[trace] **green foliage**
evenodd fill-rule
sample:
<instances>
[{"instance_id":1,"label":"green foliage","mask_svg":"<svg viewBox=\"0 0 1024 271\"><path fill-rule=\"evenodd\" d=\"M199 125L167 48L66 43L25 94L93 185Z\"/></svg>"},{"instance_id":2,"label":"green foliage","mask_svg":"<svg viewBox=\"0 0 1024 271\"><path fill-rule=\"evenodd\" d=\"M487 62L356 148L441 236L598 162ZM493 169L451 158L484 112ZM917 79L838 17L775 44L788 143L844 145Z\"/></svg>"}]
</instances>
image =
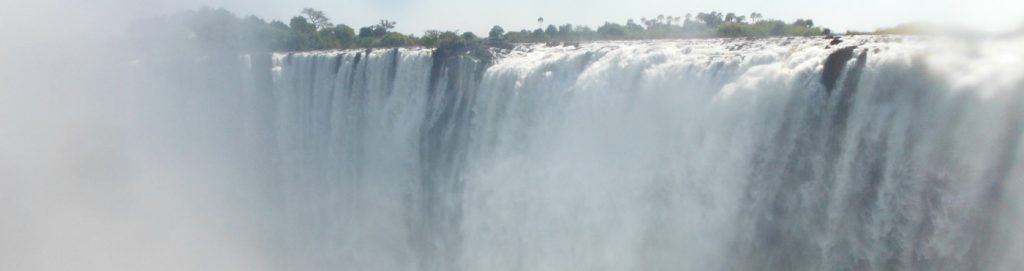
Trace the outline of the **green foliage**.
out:
<instances>
[{"instance_id":1,"label":"green foliage","mask_svg":"<svg viewBox=\"0 0 1024 271\"><path fill-rule=\"evenodd\" d=\"M597 33L604 37L609 38L621 38L625 37L627 32L625 27L621 25L613 23L606 22L606 23L597 29Z\"/></svg>"},{"instance_id":2,"label":"green foliage","mask_svg":"<svg viewBox=\"0 0 1024 271\"><path fill-rule=\"evenodd\" d=\"M366 26L368 27L360 27L358 37L361 38L372 38L374 35L374 28L370 26Z\"/></svg>"},{"instance_id":3,"label":"green foliage","mask_svg":"<svg viewBox=\"0 0 1024 271\"><path fill-rule=\"evenodd\" d=\"M704 23L707 27L711 28L715 28L722 24L724 20L723 19L723 14L713 11L709 13L704 13L702 12L697 15L696 19Z\"/></svg>"},{"instance_id":4,"label":"green foliage","mask_svg":"<svg viewBox=\"0 0 1024 271\"><path fill-rule=\"evenodd\" d=\"M428 30L424 34L419 40L419 45L430 47L436 47L440 44L444 42L459 41L464 41L463 37L456 33L451 31Z\"/></svg>"},{"instance_id":5,"label":"green foliage","mask_svg":"<svg viewBox=\"0 0 1024 271\"><path fill-rule=\"evenodd\" d=\"M489 32L488 38L494 40L498 40L503 39L505 31L502 27L495 25Z\"/></svg>"},{"instance_id":6,"label":"green foliage","mask_svg":"<svg viewBox=\"0 0 1024 271\"><path fill-rule=\"evenodd\" d=\"M589 27L569 24L548 26L531 30L507 31L497 24L489 31L486 39L482 39L472 32L459 33L451 31L428 30L420 38L395 32L396 21L382 20L377 24L356 29L343 24L334 25L323 11L307 8L286 23L279 21L266 21L254 16L239 18L224 9L213 9L204 7L194 11L184 12L169 18L152 19L131 27L137 39L152 43L154 47L170 47L170 42L188 42L194 49L206 51L255 52L415 46L455 49L464 49L481 54L480 48L487 47L510 48L513 43L549 43L600 40L724 37L753 37L831 35L831 30L814 25L813 19L799 19L791 23L764 18L760 13L751 13L749 17L732 13L721 13L716 11L688 14L684 17L659 15L650 19L627 20L625 24L606 22L595 30ZM167 31L146 31L151 27L159 27L173 30L174 35L158 37L146 33L163 33ZM889 30L884 32L908 32L907 27ZM543 26L544 18L537 18L538 25Z\"/></svg>"},{"instance_id":7,"label":"green foliage","mask_svg":"<svg viewBox=\"0 0 1024 271\"><path fill-rule=\"evenodd\" d=\"M289 26L293 31L301 33L315 33L317 29L315 25L309 23L305 17L297 16L290 18Z\"/></svg>"},{"instance_id":8,"label":"green foliage","mask_svg":"<svg viewBox=\"0 0 1024 271\"><path fill-rule=\"evenodd\" d=\"M488 62L492 60L492 56L489 51L489 47L502 47L492 44L488 44L479 39L467 40L457 36L442 40L434 47L436 48L434 57L446 58L460 54L467 54L472 56L476 59Z\"/></svg>"},{"instance_id":9,"label":"green foliage","mask_svg":"<svg viewBox=\"0 0 1024 271\"><path fill-rule=\"evenodd\" d=\"M727 23L717 28L717 32L718 36L725 37L739 37L744 35L744 26L740 24L734 23Z\"/></svg>"},{"instance_id":10,"label":"green foliage","mask_svg":"<svg viewBox=\"0 0 1024 271\"><path fill-rule=\"evenodd\" d=\"M386 34L380 39L376 42L376 47L399 47L410 46L415 45L415 41L411 38L405 35L395 32L391 32Z\"/></svg>"},{"instance_id":11,"label":"green foliage","mask_svg":"<svg viewBox=\"0 0 1024 271\"><path fill-rule=\"evenodd\" d=\"M317 10L310 8L306 8L302 10L301 14L307 18L308 18L309 22L313 24L317 30L325 29L333 26L333 25L323 11Z\"/></svg>"},{"instance_id":12,"label":"green foliage","mask_svg":"<svg viewBox=\"0 0 1024 271\"><path fill-rule=\"evenodd\" d=\"M352 47L355 43L356 36L354 30L350 27L346 25L342 24L331 28L324 29L318 32L320 36L324 37L330 42L331 48L343 48Z\"/></svg>"},{"instance_id":13,"label":"green foliage","mask_svg":"<svg viewBox=\"0 0 1024 271\"><path fill-rule=\"evenodd\" d=\"M548 37L554 37L558 36L558 28L553 25L548 25L544 32Z\"/></svg>"},{"instance_id":14,"label":"green foliage","mask_svg":"<svg viewBox=\"0 0 1024 271\"><path fill-rule=\"evenodd\" d=\"M532 38L537 41L543 41L547 40L548 37L542 29L538 28L539 29L535 29L532 34Z\"/></svg>"}]
</instances>

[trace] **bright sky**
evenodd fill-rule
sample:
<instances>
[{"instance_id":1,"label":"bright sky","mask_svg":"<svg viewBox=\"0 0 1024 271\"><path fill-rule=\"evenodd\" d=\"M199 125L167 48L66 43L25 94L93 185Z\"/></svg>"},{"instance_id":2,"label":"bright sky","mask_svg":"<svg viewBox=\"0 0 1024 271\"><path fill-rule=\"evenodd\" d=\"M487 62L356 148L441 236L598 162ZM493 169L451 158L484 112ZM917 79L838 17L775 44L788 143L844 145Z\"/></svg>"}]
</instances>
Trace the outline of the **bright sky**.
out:
<instances>
[{"instance_id":1,"label":"bright sky","mask_svg":"<svg viewBox=\"0 0 1024 271\"><path fill-rule=\"evenodd\" d=\"M83 20L100 20L93 17L111 17L128 18L153 16L202 6L223 7L241 16L253 14L266 19L288 20L306 6L324 10L334 23L344 23L356 28L373 24L382 19L396 20L398 32L419 34L429 29L473 31L483 35L494 25L500 25L509 30L537 27L536 17L545 17L545 25L570 23L597 26L606 21L623 22L630 18L655 17L659 14L678 16L705 11L735 12L744 15L759 11L767 17L791 21L798 18L811 18L819 25L828 26L838 31L851 30L871 30L907 22L922 21L965 26L999 32L1016 29L1024 23L1024 0L848 0L840 1L818 0L531 0L505 1L481 0L206 0L13 0L21 3L3 4L10 13L35 20L45 13L19 9L43 8L50 6L65 8L79 13ZM93 13L82 13L90 9Z\"/></svg>"},{"instance_id":2,"label":"bright sky","mask_svg":"<svg viewBox=\"0 0 1024 271\"><path fill-rule=\"evenodd\" d=\"M241 15L253 14L266 18L284 20L297 14L304 6L324 10L335 23L344 23L354 27L372 24L383 18L398 21L397 31L418 34L429 29L458 29L484 33L495 24L501 25L506 29L536 28L536 17L546 18L545 24L558 24L571 23L595 26L607 21L624 22L628 18L654 17L660 14L677 16L711 10L744 14L759 12L770 18L778 18L788 21L800 18L810 18L820 25L829 26L840 31L848 29L869 30L911 21L927 21L1006 31L1024 23L1024 0L851 0L839 1L817 0L543 0L496 1L492 0L315 0L293 1L249 0L180 0L163 2L159 10L208 5L214 7L224 7Z\"/></svg>"}]
</instances>

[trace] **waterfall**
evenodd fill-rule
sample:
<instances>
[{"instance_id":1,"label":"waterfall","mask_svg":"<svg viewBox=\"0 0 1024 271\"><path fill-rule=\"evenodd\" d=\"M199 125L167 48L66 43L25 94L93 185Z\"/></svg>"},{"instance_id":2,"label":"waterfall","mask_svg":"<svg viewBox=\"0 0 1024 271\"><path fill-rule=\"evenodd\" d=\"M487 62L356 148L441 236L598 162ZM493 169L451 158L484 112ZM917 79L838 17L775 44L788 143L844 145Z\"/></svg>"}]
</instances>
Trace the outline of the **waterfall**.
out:
<instances>
[{"instance_id":1,"label":"waterfall","mask_svg":"<svg viewBox=\"0 0 1024 271\"><path fill-rule=\"evenodd\" d=\"M257 54L244 56L238 140L246 151L245 160L260 179L249 184L259 193L263 248L277 270L1004 270L1024 265L1018 255L1024 252L1024 201L1024 135L1024 38L1008 37L973 41L893 36L848 37L834 48L821 38L721 39L593 42L567 46L523 45L507 50L495 50L493 60L458 54L442 55L427 49L388 49Z\"/></svg>"}]
</instances>

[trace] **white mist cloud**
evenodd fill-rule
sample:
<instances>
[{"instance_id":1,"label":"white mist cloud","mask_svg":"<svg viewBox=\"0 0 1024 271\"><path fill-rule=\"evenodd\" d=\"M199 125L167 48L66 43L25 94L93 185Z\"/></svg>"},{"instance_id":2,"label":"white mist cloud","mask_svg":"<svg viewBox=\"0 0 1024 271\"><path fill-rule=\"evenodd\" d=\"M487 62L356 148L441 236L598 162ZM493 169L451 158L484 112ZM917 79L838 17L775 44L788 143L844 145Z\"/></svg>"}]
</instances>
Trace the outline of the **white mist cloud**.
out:
<instances>
[{"instance_id":1,"label":"white mist cloud","mask_svg":"<svg viewBox=\"0 0 1024 271\"><path fill-rule=\"evenodd\" d=\"M0 12L0 59L4 60L0 68L0 218L0 270L262 270L264 262L243 245L247 226L235 223L231 211L218 194L224 190L196 184L212 182L225 175L213 170L203 171L195 162L188 163L190 154L175 154L171 151L188 145L183 143L159 145L159 141L147 139L149 128L134 125L126 115L149 116L155 112L144 110L125 111L127 101L122 94L162 88L156 84L141 88L125 88L127 78L117 53L130 45L111 42L131 15L120 13L140 4L130 1L64 1L45 0L5 3ZM176 7L158 11L171 13ZM180 136L171 131L166 137Z\"/></svg>"}]
</instances>

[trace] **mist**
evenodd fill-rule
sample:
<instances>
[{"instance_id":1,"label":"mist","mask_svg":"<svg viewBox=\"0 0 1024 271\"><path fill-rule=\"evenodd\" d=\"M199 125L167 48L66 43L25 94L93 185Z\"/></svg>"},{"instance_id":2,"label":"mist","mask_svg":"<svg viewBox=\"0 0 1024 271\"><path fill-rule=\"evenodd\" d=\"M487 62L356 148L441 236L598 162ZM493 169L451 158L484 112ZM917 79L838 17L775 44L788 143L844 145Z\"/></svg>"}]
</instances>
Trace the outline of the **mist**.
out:
<instances>
[{"instance_id":1,"label":"mist","mask_svg":"<svg viewBox=\"0 0 1024 271\"><path fill-rule=\"evenodd\" d=\"M570 44L522 44L492 52L493 60L470 54L445 54L424 47L278 52L240 52L202 47L173 15L209 2L44 0L10 3L0 10L0 256L1 270L710 270L969 269L1010 270L1022 264L1024 213L1023 201L1024 53L1020 34L957 36L850 36L836 46L819 37L598 41ZM258 12L268 8L228 1L220 4ZM840 75L824 80L826 68Z\"/></svg>"},{"instance_id":2,"label":"mist","mask_svg":"<svg viewBox=\"0 0 1024 271\"><path fill-rule=\"evenodd\" d=\"M238 217L239 210L227 202L235 188L225 186L238 175L229 171L232 162L215 146L218 130L200 127L202 120L211 119L216 112L178 109L181 105L172 100L156 100L162 92L176 87L140 76L124 53L139 45L118 43L131 17L121 13L120 3L81 1L23 1L6 4L0 12L0 59L5 60L0 70L0 217L0 270L262 270L261 258L254 256L247 242L251 223Z\"/></svg>"}]
</instances>

